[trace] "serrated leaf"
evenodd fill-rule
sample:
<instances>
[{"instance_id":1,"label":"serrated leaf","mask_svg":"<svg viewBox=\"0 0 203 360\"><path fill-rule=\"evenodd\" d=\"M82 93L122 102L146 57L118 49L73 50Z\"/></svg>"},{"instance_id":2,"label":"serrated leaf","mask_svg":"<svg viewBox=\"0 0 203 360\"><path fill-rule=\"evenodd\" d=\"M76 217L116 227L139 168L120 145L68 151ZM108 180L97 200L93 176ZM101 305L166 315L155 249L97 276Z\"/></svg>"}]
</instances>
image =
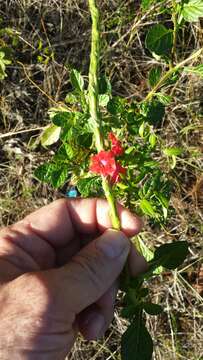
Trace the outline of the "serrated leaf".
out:
<instances>
[{"instance_id":1,"label":"serrated leaf","mask_svg":"<svg viewBox=\"0 0 203 360\"><path fill-rule=\"evenodd\" d=\"M42 146L46 147L51 145L55 143L59 140L60 136L61 128L53 124L49 126L49 127L45 129L40 137L40 141L42 145Z\"/></svg>"},{"instance_id":2,"label":"serrated leaf","mask_svg":"<svg viewBox=\"0 0 203 360\"><path fill-rule=\"evenodd\" d=\"M164 105L166 106L170 104L172 98L171 97L171 96L166 95L162 93L158 92L157 94L156 92L156 96L159 101Z\"/></svg>"},{"instance_id":3,"label":"serrated leaf","mask_svg":"<svg viewBox=\"0 0 203 360\"><path fill-rule=\"evenodd\" d=\"M160 56L164 56L164 57L169 55L172 49L173 41L173 34L172 30L168 29L163 25L162 24L159 24L155 25L148 31L145 42L146 46L147 49L156 54Z\"/></svg>"},{"instance_id":4,"label":"serrated leaf","mask_svg":"<svg viewBox=\"0 0 203 360\"><path fill-rule=\"evenodd\" d=\"M143 308L146 312L147 313L150 315L158 315L162 313L163 312L163 308L160 305L151 303L143 303Z\"/></svg>"},{"instance_id":5,"label":"serrated leaf","mask_svg":"<svg viewBox=\"0 0 203 360\"><path fill-rule=\"evenodd\" d=\"M161 67L155 67L151 69L149 73L149 83L152 88L157 84L161 77L162 69Z\"/></svg>"},{"instance_id":6,"label":"serrated leaf","mask_svg":"<svg viewBox=\"0 0 203 360\"><path fill-rule=\"evenodd\" d=\"M148 215L152 217L156 217L157 215L153 207L150 202L146 199L142 199L141 201L140 199L140 207L144 214Z\"/></svg>"},{"instance_id":7,"label":"serrated leaf","mask_svg":"<svg viewBox=\"0 0 203 360\"><path fill-rule=\"evenodd\" d=\"M142 106L141 110L144 116L145 116L145 120L151 125L154 125L159 126L165 114L165 107L161 102L157 100L155 100L145 103L143 103Z\"/></svg>"},{"instance_id":8,"label":"serrated leaf","mask_svg":"<svg viewBox=\"0 0 203 360\"><path fill-rule=\"evenodd\" d=\"M70 77L72 85L76 91L81 92L83 92L84 88L84 80L81 74L75 69L71 70L71 72Z\"/></svg>"},{"instance_id":9,"label":"serrated leaf","mask_svg":"<svg viewBox=\"0 0 203 360\"><path fill-rule=\"evenodd\" d=\"M168 269L174 269L181 265L187 256L189 252L188 249L188 243L185 241L178 241L180 242L175 242L167 244L165 244L161 246L155 250L154 257L151 262L153 263L151 264L156 263L159 267L160 265Z\"/></svg>"},{"instance_id":10,"label":"serrated leaf","mask_svg":"<svg viewBox=\"0 0 203 360\"><path fill-rule=\"evenodd\" d=\"M65 102L69 104L74 104L78 102L77 96L73 93L72 94L71 92L67 94L65 98Z\"/></svg>"},{"instance_id":11,"label":"serrated leaf","mask_svg":"<svg viewBox=\"0 0 203 360\"><path fill-rule=\"evenodd\" d=\"M83 197L87 197L91 195L93 193L99 192L99 191L101 188L101 178L97 176L93 176L95 177L90 177L79 179L79 181L77 183L77 187L79 191Z\"/></svg>"},{"instance_id":12,"label":"serrated leaf","mask_svg":"<svg viewBox=\"0 0 203 360\"><path fill-rule=\"evenodd\" d=\"M69 159L73 159L74 155L75 155L75 151L71 145L67 143L64 143L64 147L67 155Z\"/></svg>"},{"instance_id":13,"label":"serrated leaf","mask_svg":"<svg viewBox=\"0 0 203 360\"><path fill-rule=\"evenodd\" d=\"M113 97L108 103L107 108L110 114L111 113L112 115L116 115L123 112L124 110L125 104L125 100L123 98L117 97Z\"/></svg>"},{"instance_id":14,"label":"serrated leaf","mask_svg":"<svg viewBox=\"0 0 203 360\"><path fill-rule=\"evenodd\" d=\"M68 174L68 170L67 165L51 163L45 163L40 166L36 169L34 174L36 178L37 178L41 181L47 183L51 183L51 185L55 188L57 188L63 185L67 179Z\"/></svg>"},{"instance_id":15,"label":"serrated leaf","mask_svg":"<svg viewBox=\"0 0 203 360\"><path fill-rule=\"evenodd\" d=\"M68 169L66 165L62 165L61 167L57 168L51 174L50 182L54 188L58 188L62 186L67 181L68 173Z\"/></svg>"},{"instance_id":16,"label":"serrated leaf","mask_svg":"<svg viewBox=\"0 0 203 360\"><path fill-rule=\"evenodd\" d=\"M52 171L53 167L53 164L49 163L45 163L41 165L35 170L34 174L37 179L43 182L48 183L50 180L50 175Z\"/></svg>"},{"instance_id":17,"label":"serrated leaf","mask_svg":"<svg viewBox=\"0 0 203 360\"><path fill-rule=\"evenodd\" d=\"M185 71L189 73L192 73L197 75L203 78L203 64L201 64L195 67L185 67L184 70Z\"/></svg>"},{"instance_id":18,"label":"serrated leaf","mask_svg":"<svg viewBox=\"0 0 203 360\"><path fill-rule=\"evenodd\" d=\"M112 90L111 84L108 78L104 75L103 75L99 78L98 82L98 86L99 94L106 94L110 95Z\"/></svg>"},{"instance_id":19,"label":"serrated leaf","mask_svg":"<svg viewBox=\"0 0 203 360\"><path fill-rule=\"evenodd\" d=\"M141 319L137 319L134 323L131 324L123 335L122 337L121 346L121 359L124 360L150 360L152 359L153 347L153 343L150 335Z\"/></svg>"},{"instance_id":20,"label":"serrated leaf","mask_svg":"<svg viewBox=\"0 0 203 360\"><path fill-rule=\"evenodd\" d=\"M201 0L189 0L189 2L183 4L182 10L180 14L185 20L190 22L197 21L198 21L199 17L202 17L203 15L203 1Z\"/></svg>"},{"instance_id":21,"label":"serrated leaf","mask_svg":"<svg viewBox=\"0 0 203 360\"><path fill-rule=\"evenodd\" d=\"M67 126L72 120L74 116L74 114L70 112L66 112L68 111L64 112L59 112L54 115L52 119L53 124L57 126L62 127Z\"/></svg>"},{"instance_id":22,"label":"serrated leaf","mask_svg":"<svg viewBox=\"0 0 203 360\"><path fill-rule=\"evenodd\" d=\"M163 149L163 153L168 156L178 156L182 154L183 153L183 149L181 148L174 147L170 148L167 148Z\"/></svg>"},{"instance_id":23,"label":"serrated leaf","mask_svg":"<svg viewBox=\"0 0 203 360\"><path fill-rule=\"evenodd\" d=\"M99 97L99 106L104 107L106 107L110 99L110 96L107 94L100 94Z\"/></svg>"}]
</instances>

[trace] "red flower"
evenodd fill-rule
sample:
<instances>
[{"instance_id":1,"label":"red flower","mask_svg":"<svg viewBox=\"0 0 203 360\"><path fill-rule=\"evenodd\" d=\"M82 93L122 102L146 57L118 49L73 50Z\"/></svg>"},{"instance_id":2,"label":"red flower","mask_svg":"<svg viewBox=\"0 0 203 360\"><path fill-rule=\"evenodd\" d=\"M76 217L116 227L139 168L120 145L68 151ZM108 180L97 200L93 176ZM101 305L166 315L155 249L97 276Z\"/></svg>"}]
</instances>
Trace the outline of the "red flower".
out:
<instances>
[{"instance_id":1,"label":"red flower","mask_svg":"<svg viewBox=\"0 0 203 360\"><path fill-rule=\"evenodd\" d=\"M99 174L103 176L108 177L109 175L111 183L116 183L120 181L120 173L124 174L126 173L126 169L122 167L119 163L116 162L115 157L115 156L112 151L107 151L101 150L98 154L94 155L91 157L90 170L91 172Z\"/></svg>"},{"instance_id":2,"label":"red flower","mask_svg":"<svg viewBox=\"0 0 203 360\"><path fill-rule=\"evenodd\" d=\"M122 147L121 143L111 131L108 136L108 137L112 144L112 146L111 150L114 155L117 156L123 155L124 151L123 147Z\"/></svg>"},{"instance_id":3,"label":"red flower","mask_svg":"<svg viewBox=\"0 0 203 360\"><path fill-rule=\"evenodd\" d=\"M102 150L97 154L92 156L91 158L90 171L105 176L112 176L116 170L116 163L115 158L112 152L110 151L106 151Z\"/></svg>"},{"instance_id":4,"label":"red flower","mask_svg":"<svg viewBox=\"0 0 203 360\"><path fill-rule=\"evenodd\" d=\"M126 174L126 168L122 167L119 163L116 163L116 169L111 177L111 181L113 184L119 182L120 180L120 174Z\"/></svg>"}]
</instances>

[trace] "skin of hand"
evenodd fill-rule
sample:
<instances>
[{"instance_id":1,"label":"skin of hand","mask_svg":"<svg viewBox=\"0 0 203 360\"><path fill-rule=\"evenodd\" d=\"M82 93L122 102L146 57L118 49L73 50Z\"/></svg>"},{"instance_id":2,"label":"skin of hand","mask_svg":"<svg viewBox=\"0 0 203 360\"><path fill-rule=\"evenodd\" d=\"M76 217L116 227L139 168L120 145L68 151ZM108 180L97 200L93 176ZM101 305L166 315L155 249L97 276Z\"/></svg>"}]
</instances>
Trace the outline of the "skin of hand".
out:
<instances>
[{"instance_id":1,"label":"skin of hand","mask_svg":"<svg viewBox=\"0 0 203 360\"><path fill-rule=\"evenodd\" d=\"M113 318L114 304L118 287L118 278L128 257L130 270L133 276L147 269L146 263L143 257L137 253L129 238L140 232L142 221L118 204L118 210L122 226L122 231L111 230L111 224L108 212L108 205L106 201L101 199L60 199L30 214L23 220L0 230L0 360L9 360L13 358L17 360L58 360L64 359L69 352L79 332L88 340L96 339L102 336L105 332Z\"/></svg>"}]
</instances>

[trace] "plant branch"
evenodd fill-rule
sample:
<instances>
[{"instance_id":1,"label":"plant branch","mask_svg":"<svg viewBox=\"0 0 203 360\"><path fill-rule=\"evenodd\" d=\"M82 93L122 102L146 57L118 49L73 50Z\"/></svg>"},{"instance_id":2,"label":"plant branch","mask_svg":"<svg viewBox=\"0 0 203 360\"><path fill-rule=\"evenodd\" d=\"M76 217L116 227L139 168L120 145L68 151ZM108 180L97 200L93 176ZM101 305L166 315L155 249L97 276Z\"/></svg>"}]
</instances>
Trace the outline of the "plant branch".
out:
<instances>
[{"instance_id":1,"label":"plant branch","mask_svg":"<svg viewBox=\"0 0 203 360\"><path fill-rule=\"evenodd\" d=\"M185 65L191 61L196 59L202 54L203 50L203 48L202 48L195 52L186 59L179 63L175 66L171 68L163 75L159 81L154 87L148 94L145 98L144 101L150 101L152 98L160 88L171 76L171 75L177 71Z\"/></svg>"},{"instance_id":2,"label":"plant branch","mask_svg":"<svg viewBox=\"0 0 203 360\"><path fill-rule=\"evenodd\" d=\"M96 147L98 152L104 149L104 142L102 136L101 115L99 110L98 93L98 73L99 69L100 47L100 43L99 20L99 12L95 0L89 0L89 7L91 15L92 21L92 30L91 53L90 57L89 80L88 94L89 96L89 109L91 117L91 125L93 126L93 130L95 138ZM109 205L110 211L110 215L112 223L112 227L117 230L120 230L121 227L116 205L116 201L113 195L111 187L109 181L104 177L102 177L102 183L103 189Z\"/></svg>"},{"instance_id":3,"label":"plant branch","mask_svg":"<svg viewBox=\"0 0 203 360\"><path fill-rule=\"evenodd\" d=\"M172 56L172 62L176 60L176 52L177 38L178 28L177 13L176 8L177 10L177 5L175 0L172 0L173 11L172 12L172 19L174 27L173 32L173 39Z\"/></svg>"}]
</instances>

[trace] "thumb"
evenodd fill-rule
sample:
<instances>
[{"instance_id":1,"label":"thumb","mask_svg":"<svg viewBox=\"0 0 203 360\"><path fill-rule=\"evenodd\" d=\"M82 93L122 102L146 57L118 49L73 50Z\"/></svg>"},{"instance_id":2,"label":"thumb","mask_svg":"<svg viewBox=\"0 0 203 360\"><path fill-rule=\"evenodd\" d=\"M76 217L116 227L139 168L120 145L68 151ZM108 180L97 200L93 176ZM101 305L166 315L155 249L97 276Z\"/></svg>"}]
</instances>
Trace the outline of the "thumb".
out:
<instances>
[{"instance_id":1,"label":"thumb","mask_svg":"<svg viewBox=\"0 0 203 360\"><path fill-rule=\"evenodd\" d=\"M64 294L66 294L67 302L70 310L77 314L98 300L111 286L121 273L128 256L130 249L130 241L122 232L113 230L107 230L99 237L90 243L85 247L66 265L58 270L62 272L60 278L62 281L61 285L63 286Z\"/></svg>"}]
</instances>

